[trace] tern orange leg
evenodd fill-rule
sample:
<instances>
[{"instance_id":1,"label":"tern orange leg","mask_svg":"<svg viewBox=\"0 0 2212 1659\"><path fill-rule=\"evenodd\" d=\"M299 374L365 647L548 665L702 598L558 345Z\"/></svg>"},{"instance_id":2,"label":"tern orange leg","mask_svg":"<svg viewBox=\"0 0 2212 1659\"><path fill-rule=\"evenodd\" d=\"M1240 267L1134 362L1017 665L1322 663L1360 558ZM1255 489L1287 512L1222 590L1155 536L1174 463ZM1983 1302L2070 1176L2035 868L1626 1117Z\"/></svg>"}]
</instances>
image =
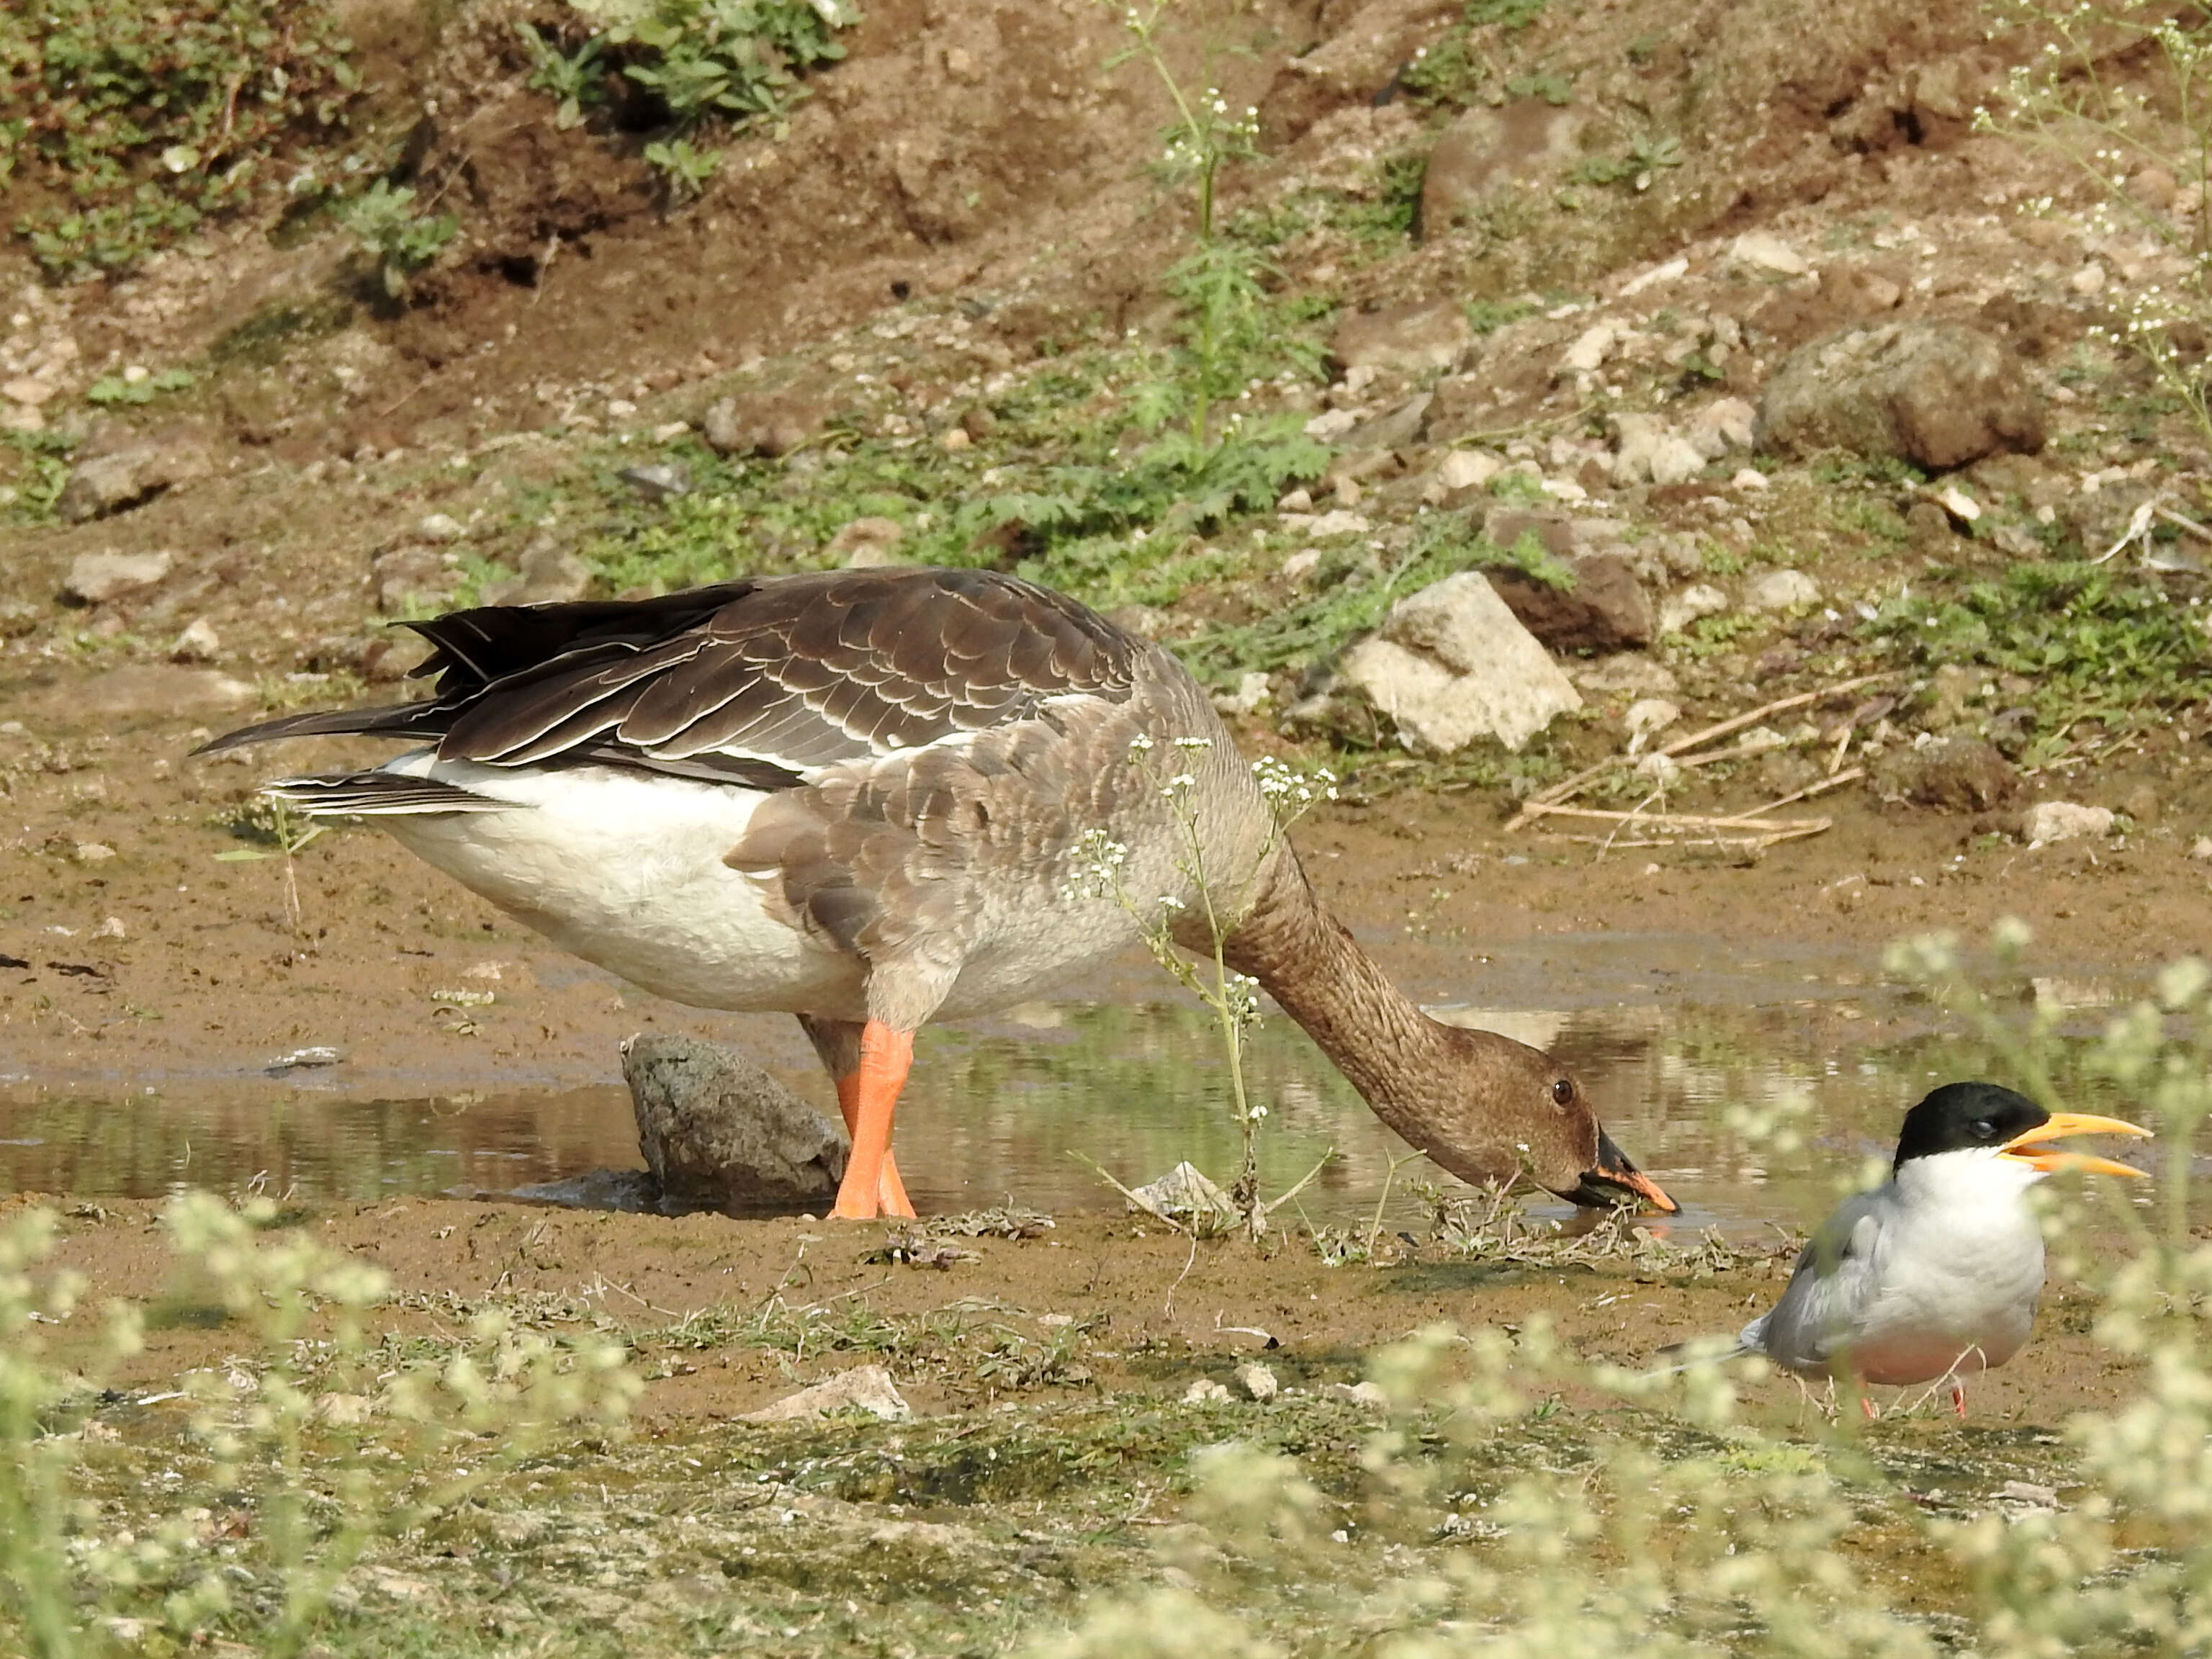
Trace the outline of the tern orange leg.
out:
<instances>
[{"instance_id":1,"label":"tern orange leg","mask_svg":"<svg viewBox=\"0 0 2212 1659\"><path fill-rule=\"evenodd\" d=\"M838 1084L840 1103L852 1139L851 1152L833 1214L842 1218L872 1218L880 1214L912 1218L915 1214L890 1153L895 1107L911 1065L914 1035L870 1019L862 1029L858 1066Z\"/></svg>"}]
</instances>

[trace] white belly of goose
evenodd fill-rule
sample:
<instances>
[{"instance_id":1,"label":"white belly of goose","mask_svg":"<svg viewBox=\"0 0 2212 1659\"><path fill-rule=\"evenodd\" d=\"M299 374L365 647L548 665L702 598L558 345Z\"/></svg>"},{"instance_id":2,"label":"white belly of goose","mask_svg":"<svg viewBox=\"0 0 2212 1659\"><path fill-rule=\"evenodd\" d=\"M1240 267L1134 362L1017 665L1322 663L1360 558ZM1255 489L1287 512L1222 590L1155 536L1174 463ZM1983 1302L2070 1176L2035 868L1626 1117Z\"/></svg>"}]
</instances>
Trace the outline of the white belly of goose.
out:
<instances>
[{"instance_id":1,"label":"white belly of goose","mask_svg":"<svg viewBox=\"0 0 2212 1659\"><path fill-rule=\"evenodd\" d=\"M653 993L696 1007L802 1012L865 1018L863 964L771 913L772 890L722 863L764 795L747 789L589 765L538 770L436 760L425 750L395 758L383 770L429 777L513 805L518 810L381 817L377 822L406 848L567 950Z\"/></svg>"}]
</instances>

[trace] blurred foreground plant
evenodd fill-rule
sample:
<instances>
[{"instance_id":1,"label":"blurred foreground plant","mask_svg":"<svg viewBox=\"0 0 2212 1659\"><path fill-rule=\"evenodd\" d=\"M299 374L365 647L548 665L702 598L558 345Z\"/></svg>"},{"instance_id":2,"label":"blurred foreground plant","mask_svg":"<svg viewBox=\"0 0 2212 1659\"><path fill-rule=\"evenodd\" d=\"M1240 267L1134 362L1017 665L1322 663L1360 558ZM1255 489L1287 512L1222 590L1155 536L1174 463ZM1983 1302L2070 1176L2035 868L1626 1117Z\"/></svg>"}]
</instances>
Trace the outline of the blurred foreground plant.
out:
<instances>
[{"instance_id":1,"label":"blurred foreground plant","mask_svg":"<svg viewBox=\"0 0 2212 1659\"><path fill-rule=\"evenodd\" d=\"M235 1207L206 1193L186 1193L169 1205L163 1221L192 1313L235 1333L244 1351L135 1402L140 1413L165 1406L186 1415L185 1454L165 1449L152 1476L135 1442L98 1413L121 1398L100 1382L142 1348L145 1310L112 1304L98 1339L72 1342L64 1362L48 1331L80 1319L81 1279L43 1267L60 1231L52 1211L27 1210L0 1231L0 1649L58 1659L161 1632L180 1642L225 1634L270 1655L296 1653L348 1593L347 1577L376 1540L422 1526L574 1425L617 1428L639 1384L614 1341L557 1342L490 1311L397 1367L368 1335L369 1314L390 1292L386 1275L297 1231L275 1231L276 1206L258 1198ZM115 1495L139 1496L149 1477L161 1494L154 1525Z\"/></svg>"},{"instance_id":2,"label":"blurred foreground plant","mask_svg":"<svg viewBox=\"0 0 2212 1659\"><path fill-rule=\"evenodd\" d=\"M1771 1374L1755 1358L1664 1374L1588 1363L1564 1348L1540 1315L1515 1328L1429 1328L1372 1356L1369 1370L1391 1413L1364 1445L1359 1490L1326 1492L1294 1456L1231 1442L1194 1461L1194 1527L1169 1534L1162 1553L1188 1587L1102 1600L1079 1624L1027 1650L1054 1659L1358 1651L1382 1659L1450 1655L1847 1655L2203 1653L2212 1637L2212 1249L2190 1235L2189 1165L2212 1103L2212 970L2193 959L2167 968L2149 997L2112 1018L2087 1068L2160 1129L2158 1206L2148 1214L2112 1190L2053 1194L2050 1219L2061 1267L2100 1292L2095 1340L2131 1366L2112 1406L2071 1419L2059 1437L1860 1425L1852 1412L1788 1435L1739 1420L1741 1384ZM1991 992L1947 938L1896 948L1889 966L1965 1026L1993 1068L2055 1109L2065 1105L2056 1012ZM2027 930L2008 922L1992 941L2000 974L2016 969ZM2084 1211L2105 1216L2095 1249L2085 1244Z\"/></svg>"}]
</instances>

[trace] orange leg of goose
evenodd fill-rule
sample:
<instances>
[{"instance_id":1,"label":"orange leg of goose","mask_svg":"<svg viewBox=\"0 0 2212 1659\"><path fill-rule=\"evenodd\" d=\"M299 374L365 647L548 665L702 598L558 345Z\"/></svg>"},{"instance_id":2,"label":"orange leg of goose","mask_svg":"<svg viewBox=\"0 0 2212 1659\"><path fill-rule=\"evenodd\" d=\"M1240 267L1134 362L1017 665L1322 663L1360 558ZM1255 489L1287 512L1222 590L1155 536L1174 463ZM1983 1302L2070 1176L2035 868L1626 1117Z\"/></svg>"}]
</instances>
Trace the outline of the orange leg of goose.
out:
<instances>
[{"instance_id":1,"label":"orange leg of goose","mask_svg":"<svg viewBox=\"0 0 2212 1659\"><path fill-rule=\"evenodd\" d=\"M833 1215L845 1218L872 1218L881 1214L912 1218L915 1215L891 1157L890 1146L894 1110L911 1063L914 1036L871 1019L863 1029L859 1061L854 1071L838 1080L839 1101L853 1144Z\"/></svg>"}]
</instances>

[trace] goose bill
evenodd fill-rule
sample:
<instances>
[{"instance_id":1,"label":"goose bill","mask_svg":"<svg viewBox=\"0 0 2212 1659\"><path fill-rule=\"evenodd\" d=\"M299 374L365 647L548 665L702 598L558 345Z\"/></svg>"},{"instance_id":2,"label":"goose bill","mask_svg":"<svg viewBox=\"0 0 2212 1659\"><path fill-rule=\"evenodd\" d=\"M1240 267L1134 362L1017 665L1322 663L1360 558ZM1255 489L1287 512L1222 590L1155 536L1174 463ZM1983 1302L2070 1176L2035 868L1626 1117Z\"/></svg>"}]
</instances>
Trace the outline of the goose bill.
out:
<instances>
[{"instance_id":1,"label":"goose bill","mask_svg":"<svg viewBox=\"0 0 2212 1659\"><path fill-rule=\"evenodd\" d=\"M2151 1139L2151 1131L2120 1120L2087 1114L2056 1113L2045 1121L2015 1137L1999 1149L2000 1155L2022 1162L2045 1174L2072 1170L2148 1179L2147 1172L2135 1167L2089 1154L2058 1150L2038 1150L2044 1143L2074 1135L2103 1133Z\"/></svg>"},{"instance_id":2,"label":"goose bill","mask_svg":"<svg viewBox=\"0 0 2212 1659\"><path fill-rule=\"evenodd\" d=\"M1601 1130L1596 1168L1583 1173L1577 1188L1562 1195L1581 1206L1611 1209L1630 1200L1666 1214L1677 1213L1680 1206L1648 1176L1640 1171L1607 1135Z\"/></svg>"}]
</instances>

